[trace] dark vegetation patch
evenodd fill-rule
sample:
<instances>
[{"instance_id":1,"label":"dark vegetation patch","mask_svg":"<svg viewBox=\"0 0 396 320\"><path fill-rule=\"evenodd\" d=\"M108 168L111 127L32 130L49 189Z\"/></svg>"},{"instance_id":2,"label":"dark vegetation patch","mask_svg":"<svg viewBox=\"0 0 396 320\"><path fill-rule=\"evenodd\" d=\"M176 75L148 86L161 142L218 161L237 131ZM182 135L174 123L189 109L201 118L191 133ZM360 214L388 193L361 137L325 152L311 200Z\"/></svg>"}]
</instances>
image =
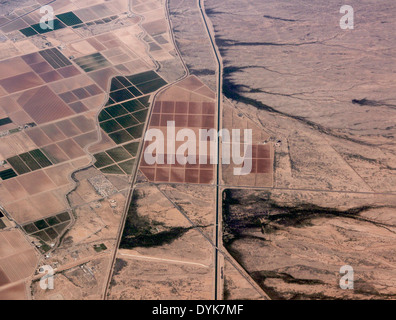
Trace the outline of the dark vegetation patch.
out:
<instances>
[{"instance_id":1,"label":"dark vegetation patch","mask_svg":"<svg viewBox=\"0 0 396 320\"><path fill-rule=\"evenodd\" d=\"M352 102L353 104L357 104L363 106L379 106L383 104L381 103L373 100L369 100L365 98L361 99L353 99Z\"/></svg>"},{"instance_id":2,"label":"dark vegetation patch","mask_svg":"<svg viewBox=\"0 0 396 320\"><path fill-rule=\"evenodd\" d=\"M277 20L287 22L296 22L297 20L292 19L288 19L284 18L276 17L268 15L264 15L263 17L267 19L273 20Z\"/></svg>"},{"instance_id":3,"label":"dark vegetation patch","mask_svg":"<svg viewBox=\"0 0 396 320\"><path fill-rule=\"evenodd\" d=\"M309 285L322 285L326 284L322 281L314 279L301 279L295 278L289 274L281 272L263 270L261 271L257 271L250 273L251 277L261 286L270 297L271 299L276 300L284 300L287 298L281 294L272 287L265 284L266 279L281 279L284 283L288 284ZM291 299L301 299L306 298L315 299L313 298L319 299L323 299L326 297L316 293L315 297L303 297L306 295L302 294L299 298L297 297Z\"/></svg>"},{"instance_id":4,"label":"dark vegetation patch","mask_svg":"<svg viewBox=\"0 0 396 320\"><path fill-rule=\"evenodd\" d=\"M12 123L12 120L11 119L7 117L8 118L4 118L0 119L0 126L1 126Z\"/></svg>"},{"instance_id":5,"label":"dark vegetation patch","mask_svg":"<svg viewBox=\"0 0 396 320\"><path fill-rule=\"evenodd\" d=\"M68 26L72 26L83 23L73 12L67 12L59 15L56 17Z\"/></svg>"},{"instance_id":6,"label":"dark vegetation patch","mask_svg":"<svg viewBox=\"0 0 396 320\"><path fill-rule=\"evenodd\" d=\"M230 295L229 282L231 282L225 275L224 277L224 281L223 294L223 298L224 300L228 300L230 299Z\"/></svg>"},{"instance_id":7,"label":"dark vegetation patch","mask_svg":"<svg viewBox=\"0 0 396 320\"><path fill-rule=\"evenodd\" d=\"M189 65L187 65L187 66L190 71L190 73L195 75L199 77L200 76L204 76L215 75L216 73L216 71L211 69L204 68L200 69L196 69Z\"/></svg>"},{"instance_id":8,"label":"dark vegetation patch","mask_svg":"<svg viewBox=\"0 0 396 320\"><path fill-rule=\"evenodd\" d=\"M216 42L220 50L226 50L226 48L231 47L241 46L245 47L250 46L298 46L314 44L319 43L316 41L305 42L299 43L286 43L264 42L259 42L251 41L253 42L243 41L237 41L229 39L225 39L221 38L217 37L219 38L216 38Z\"/></svg>"},{"instance_id":9,"label":"dark vegetation patch","mask_svg":"<svg viewBox=\"0 0 396 320\"><path fill-rule=\"evenodd\" d=\"M351 103L363 106L383 106L392 108L396 108L396 105L394 104L390 104L383 101L370 100L365 98L361 99L353 99Z\"/></svg>"},{"instance_id":10,"label":"dark vegetation patch","mask_svg":"<svg viewBox=\"0 0 396 320\"><path fill-rule=\"evenodd\" d=\"M99 253L100 252L107 250L107 248L105 244L103 243L102 243L98 245L95 244L93 247L95 251Z\"/></svg>"},{"instance_id":11,"label":"dark vegetation patch","mask_svg":"<svg viewBox=\"0 0 396 320\"><path fill-rule=\"evenodd\" d=\"M224 14L224 12L213 10L215 9L205 8L205 11L208 16L213 15Z\"/></svg>"},{"instance_id":12,"label":"dark vegetation patch","mask_svg":"<svg viewBox=\"0 0 396 320\"><path fill-rule=\"evenodd\" d=\"M251 275L256 281L258 280L262 281L268 278L276 279L280 279L284 281L285 283L289 284L310 285L318 285L325 284L323 281L315 279L302 279L296 278L289 274L284 272L268 271L264 270L262 271L256 271L251 273Z\"/></svg>"},{"instance_id":13,"label":"dark vegetation patch","mask_svg":"<svg viewBox=\"0 0 396 320\"><path fill-rule=\"evenodd\" d=\"M343 217L365 220L358 215L374 207L364 206L343 210L332 208L323 207L308 203L299 203L295 205L280 205L273 200L269 192L250 194L242 193L232 190L226 190L224 193L223 210L224 232L224 242L226 246L230 246L235 239L246 238L246 230L260 228L264 236L262 240L266 240L264 235L275 232L282 227L305 227L311 225L312 219L325 218Z\"/></svg>"},{"instance_id":14,"label":"dark vegetation patch","mask_svg":"<svg viewBox=\"0 0 396 320\"><path fill-rule=\"evenodd\" d=\"M128 264L125 260L121 259L116 259L116 261L115 263L113 276L120 275L118 274L122 271L121 270L125 268Z\"/></svg>"},{"instance_id":15,"label":"dark vegetation patch","mask_svg":"<svg viewBox=\"0 0 396 320\"><path fill-rule=\"evenodd\" d=\"M17 175L13 169L8 169L0 172L0 177L2 180L6 180L17 176Z\"/></svg>"},{"instance_id":16,"label":"dark vegetation patch","mask_svg":"<svg viewBox=\"0 0 396 320\"><path fill-rule=\"evenodd\" d=\"M139 206L137 201L141 198L137 190L133 195L131 203L125 225L120 246L123 249L129 249L137 247L156 247L171 243L182 236L192 228L174 227L168 227L161 223L154 220L151 220L147 217L140 216L137 211Z\"/></svg>"}]
</instances>

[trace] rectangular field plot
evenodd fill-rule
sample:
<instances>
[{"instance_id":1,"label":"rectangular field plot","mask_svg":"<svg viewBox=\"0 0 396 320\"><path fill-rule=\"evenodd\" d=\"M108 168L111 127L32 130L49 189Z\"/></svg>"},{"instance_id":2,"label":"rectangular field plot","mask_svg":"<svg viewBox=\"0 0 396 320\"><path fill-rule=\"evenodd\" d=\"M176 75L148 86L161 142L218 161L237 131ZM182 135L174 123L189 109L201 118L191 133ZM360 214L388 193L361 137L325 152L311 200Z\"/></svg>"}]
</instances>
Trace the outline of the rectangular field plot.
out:
<instances>
[{"instance_id":1,"label":"rectangular field plot","mask_svg":"<svg viewBox=\"0 0 396 320\"><path fill-rule=\"evenodd\" d=\"M29 37L33 36L38 34L38 32L33 29L34 28L28 27L20 30L19 30L24 36Z\"/></svg>"},{"instance_id":2,"label":"rectangular field plot","mask_svg":"<svg viewBox=\"0 0 396 320\"><path fill-rule=\"evenodd\" d=\"M142 99L136 99L138 100L133 100L125 102L121 104L124 108L130 112L133 112L147 108L147 107L139 101Z\"/></svg>"},{"instance_id":3,"label":"rectangular field plot","mask_svg":"<svg viewBox=\"0 0 396 320\"><path fill-rule=\"evenodd\" d=\"M101 128L104 130L115 143L120 144L127 142L133 139L137 139L141 138L148 113L149 100L150 96L132 100L119 104L113 105L104 109L98 116Z\"/></svg>"},{"instance_id":4,"label":"rectangular field plot","mask_svg":"<svg viewBox=\"0 0 396 320\"><path fill-rule=\"evenodd\" d=\"M102 172L106 174L113 174L122 175L125 173L116 165L112 165L114 166L107 167L100 170Z\"/></svg>"},{"instance_id":5,"label":"rectangular field plot","mask_svg":"<svg viewBox=\"0 0 396 320\"><path fill-rule=\"evenodd\" d=\"M0 172L0 177L2 180L6 180L17 176L17 175L13 169L9 169L1 171Z\"/></svg>"},{"instance_id":6,"label":"rectangular field plot","mask_svg":"<svg viewBox=\"0 0 396 320\"><path fill-rule=\"evenodd\" d=\"M68 212L65 212L61 213L57 215L56 214L57 220L58 218L61 222L65 222L70 220L71 219L69 214Z\"/></svg>"},{"instance_id":7,"label":"rectangular field plot","mask_svg":"<svg viewBox=\"0 0 396 320\"><path fill-rule=\"evenodd\" d=\"M0 80L0 85L9 93L13 93L31 88L36 87L43 84L43 81L33 72L28 72L21 74L10 77Z\"/></svg>"},{"instance_id":8,"label":"rectangular field plot","mask_svg":"<svg viewBox=\"0 0 396 320\"><path fill-rule=\"evenodd\" d=\"M163 165L155 164L157 165L149 165L142 159L139 169L150 181L155 182L185 183L200 184L211 184L213 181L215 176L214 173L214 165L182 165L178 164L170 165L165 164ZM198 164L198 158L197 161Z\"/></svg>"},{"instance_id":9,"label":"rectangular field plot","mask_svg":"<svg viewBox=\"0 0 396 320\"><path fill-rule=\"evenodd\" d=\"M7 283L16 282L27 278L33 274L36 268L38 261L38 257L34 249L26 239L21 231L13 229L9 231L0 233L0 282Z\"/></svg>"},{"instance_id":10,"label":"rectangular field plot","mask_svg":"<svg viewBox=\"0 0 396 320\"><path fill-rule=\"evenodd\" d=\"M159 89L167 84L167 82L163 79L154 71L149 71L131 76L126 77L128 81L132 83L138 90L144 94L146 94L157 91Z\"/></svg>"},{"instance_id":11,"label":"rectangular field plot","mask_svg":"<svg viewBox=\"0 0 396 320\"><path fill-rule=\"evenodd\" d=\"M117 122L113 119L103 122L100 123L101 128L107 133L111 133L122 129L122 128L118 122Z\"/></svg>"},{"instance_id":12,"label":"rectangular field plot","mask_svg":"<svg viewBox=\"0 0 396 320\"><path fill-rule=\"evenodd\" d=\"M18 155L7 159L7 162L13 167L16 172L20 175L43 168L47 167L52 165L51 161L46 157L40 149L36 149L29 152Z\"/></svg>"},{"instance_id":13,"label":"rectangular field plot","mask_svg":"<svg viewBox=\"0 0 396 320\"><path fill-rule=\"evenodd\" d=\"M48 23L53 23L53 29L50 28L44 29L41 27L40 23L32 25L31 28L32 28L39 34L44 34L49 32L58 30L66 27L60 20L56 19L53 20Z\"/></svg>"},{"instance_id":14,"label":"rectangular field plot","mask_svg":"<svg viewBox=\"0 0 396 320\"><path fill-rule=\"evenodd\" d=\"M68 26L72 26L83 23L83 21L78 18L73 12L68 12L58 15L56 15L56 17Z\"/></svg>"},{"instance_id":15,"label":"rectangular field plot","mask_svg":"<svg viewBox=\"0 0 396 320\"><path fill-rule=\"evenodd\" d=\"M12 120L11 119L7 117L7 118L0 119L0 126L6 125L12 123Z\"/></svg>"},{"instance_id":16,"label":"rectangular field plot","mask_svg":"<svg viewBox=\"0 0 396 320\"><path fill-rule=\"evenodd\" d=\"M148 113L148 109L146 109L132 113L133 117L135 117L138 121L143 122L145 122L147 118Z\"/></svg>"},{"instance_id":17,"label":"rectangular field plot","mask_svg":"<svg viewBox=\"0 0 396 320\"><path fill-rule=\"evenodd\" d=\"M131 160L126 161L118 164L121 169L128 175L130 175L132 174L135 162L135 159L131 159Z\"/></svg>"},{"instance_id":18,"label":"rectangular field plot","mask_svg":"<svg viewBox=\"0 0 396 320\"><path fill-rule=\"evenodd\" d=\"M116 162L120 162L131 158L131 155L122 147L116 147L118 148L111 149L106 151L107 154Z\"/></svg>"},{"instance_id":19,"label":"rectangular field plot","mask_svg":"<svg viewBox=\"0 0 396 320\"><path fill-rule=\"evenodd\" d=\"M33 236L38 239L41 243L40 251L45 252L51 248L50 243L54 241L58 236L60 236L69 223L71 219L69 213L63 211L63 213L43 219L32 222L22 226L23 230L29 235Z\"/></svg>"},{"instance_id":20,"label":"rectangular field plot","mask_svg":"<svg viewBox=\"0 0 396 320\"><path fill-rule=\"evenodd\" d=\"M74 60L76 64L78 64L85 72L89 72L104 68L112 65L110 63L100 52L81 57Z\"/></svg>"},{"instance_id":21,"label":"rectangular field plot","mask_svg":"<svg viewBox=\"0 0 396 320\"><path fill-rule=\"evenodd\" d=\"M138 139L142 137L144 128L144 123L137 125L127 129L128 133L134 137L134 139Z\"/></svg>"},{"instance_id":22,"label":"rectangular field plot","mask_svg":"<svg viewBox=\"0 0 396 320\"><path fill-rule=\"evenodd\" d=\"M19 156L13 156L15 157L8 158L7 161L14 169L19 175L21 175L27 173L31 171L29 168Z\"/></svg>"},{"instance_id":23,"label":"rectangular field plot","mask_svg":"<svg viewBox=\"0 0 396 320\"><path fill-rule=\"evenodd\" d=\"M44 154L41 150L38 149L30 151L30 153L34 158L39 165L43 168L53 165L52 164L50 161Z\"/></svg>"},{"instance_id":24,"label":"rectangular field plot","mask_svg":"<svg viewBox=\"0 0 396 320\"><path fill-rule=\"evenodd\" d=\"M141 73L134 75L125 77L133 84L136 85L143 83L144 83L155 80L155 79L159 79L161 77L154 71L149 71Z\"/></svg>"},{"instance_id":25,"label":"rectangular field plot","mask_svg":"<svg viewBox=\"0 0 396 320\"><path fill-rule=\"evenodd\" d=\"M109 137L117 144L121 144L125 143L134 139L134 137L129 134L126 130L122 130L109 134Z\"/></svg>"},{"instance_id":26,"label":"rectangular field plot","mask_svg":"<svg viewBox=\"0 0 396 320\"><path fill-rule=\"evenodd\" d=\"M211 130L216 128L216 106L214 97L205 96L206 92L202 92L202 96L195 95L194 91L201 88L205 85L194 77L189 77L177 85L183 89L172 88L159 95L152 108L152 114L150 119L149 128L156 128L163 132L165 139L167 139L167 131L166 126L169 121L174 121L176 128L189 128L196 132L202 129ZM213 184L215 177L215 167L211 162L211 158L210 154L206 152L200 154L197 148L195 155L195 163L187 163L185 166L177 162L167 161L173 158L165 155L163 164L158 163L148 164L143 157L140 162L139 169L146 177L150 182L205 184ZM137 88L144 93L148 91L154 90L158 87L164 85L164 81L151 72L148 72L128 80L135 84ZM146 109L132 113L136 119L141 120L147 118ZM186 95L182 90L191 91L191 96ZM134 135L134 132L128 129L129 134ZM200 142L197 138L196 145L198 146ZM138 101L143 104L148 101Z\"/></svg>"},{"instance_id":27,"label":"rectangular field plot","mask_svg":"<svg viewBox=\"0 0 396 320\"><path fill-rule=\"evenodd\" d=\"M40 55L55 69L57 69L68 66L73 64L56 48L50 48L52 49L47 49L39 52Z\"/></svg>"},{"instance_id":28,"label":"rectangular field plot","mask_svg":"<svg viewBox=\"0 0 396 320\"><path fill-rule=\"evenodd\" d=\"M126 89L122 89L120 90L114 91L110 93L110 98L111 96L112 100L116 102L116 103L132 99L135 97L130 90Z\"/></svg>"},{"instance_id":29,"label":"rectangular field plot","mask_svg":"<svg viewBox=\"0 0 396 320\"><path fill-rule=\"evenodd\" d=\"M96 154L94 156L96 160L95 164L95 167L100 168L114 164L114 162L111 158L110 156L109 156L104 152Z\"/></svg>"},{"instance_id":30,"label":"rectangular field plot","mask_svg":"<svg viewBox=\"0 0 396 320\"><path fill-rule=\"evenodd\" d=\"M136 86L139 90L145 94L146 94L157 91L159 89L167 84L167 82L161 78L159 79L155 79L155 80L140 84L136 85Z\"/></svg>"},{"instance_id":31,"label":"rectangular field plot","mask_svg":"<svg viewBox=\"0 0 396 320\"><path fill-rule=\"evenodd\" d=\"M138 151L139 145L141 143L137 142L133 142L128 144L127 144L123 146L133 157L136 157Z\"/></svg>"},{"instance_id":32,"label":"rectangular field plot","mask_svg":"<svg viewBox=\"0 0 396 320\"><path fill-rule=\"evenodd\" d=\"M129 114L127 115L115 118L116 121L124 128L128 128L132 126L136 125L140 123L135 117Z\"/></svg>"},{"instance_id":33,"label":"rectangular field plot","mask_svg":"<svg viewBox=\"0 0 396 320\"><path fill-rule=\"evenodd\" d=\"M39 88L33 89L23 93L18 101L24 101L21 104L22 107L37 124L41 124L70 116L75 114L48 86L44 86ZM43 101L43 96L45 98Z\"/></svg>"},{"instance_id":34,"label":"rectangular field plot","mask_svg":"<svg viewBox=\"0 0 396 320\"><path fill-rule=\"evenodd\" d=\"M41 169L41 167L29 153L23 153L25 154L20 154L19 156L27 165L32 171L36 170Z\"/></svg>"},{"instance_id":35,"label":"rectangular field plot","mask_svg":"<svg viewBox=\"0 0 396 320\"><path fill-rule=\"evenodd\" d=\"M111 174L124 174L128 175L132 174L135 162L135 158L139 144L138 142L134 143L131 143L122 148L122 146L111 149L105 151L94 155L96 161L94 165L104 173Z\"/></svg>"}]
</instances>

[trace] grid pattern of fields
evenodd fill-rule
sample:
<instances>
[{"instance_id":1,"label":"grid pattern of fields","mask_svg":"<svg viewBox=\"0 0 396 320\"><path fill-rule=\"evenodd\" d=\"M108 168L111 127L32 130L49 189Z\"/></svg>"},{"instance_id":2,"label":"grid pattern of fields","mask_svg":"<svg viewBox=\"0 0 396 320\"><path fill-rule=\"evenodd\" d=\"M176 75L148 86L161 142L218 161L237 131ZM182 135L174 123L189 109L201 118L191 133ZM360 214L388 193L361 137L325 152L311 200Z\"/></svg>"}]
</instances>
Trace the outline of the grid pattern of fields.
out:
<instances>
[{"instance_id":1,"label":"grid pattern of fields","mask_svg":"<svg viewBox=\"0 0 396 320\"><path fill-rule=\"evenodd\" d=\"M176 133L179 129L189 128L194 130L198 138L198 129L205 129L209 130L216 128L215 118L216 112L213 94L204 84L194 77L189 77L177 85L165 91L155 103L153 109L151 119L149 125L149 129L156 128L162 131L166 140L167 134L167 124L172 120L175 124ZM175 157L175 155L156 155L164 158L164 163L147 164L143 156L139 168L149 181L165 183L169 182L178 183L209 184L213 181L214 175L214 165L211 163L210 154L200 155L198 148L194 155L195 159L195 163L188 163L184 165L172 160L168 165L168 157ZM195 144L199 147L199 140ZM176 142L176 149L180 146ZM145 149L149 143L146 141ZM187 96L191 99L183 98ZM169 99L172 96L174 100Z\"/></svg>"},{"instance_id":2,"label":"grid pattern of fields","mask_svg":"<svg viewBox=\"0 0 396 320\"><path fill-rule=\"evenodd\" d=\"M67 26L58 19L54 19L54 20L48 22L48 27L49 28L42 28L40 24L40 23L32 25L26 28L19 30L21 33L27 37L29 37L40 34L40 35L43 34L65 28ZM51 24L53 24L53 28L52 30L49 26Z\"/></svg>"},{"instance_id":3,"label":"grid pattern of fields","mask_svg":"<svg viewBox=\"0 0 396 320\"><path fill-rule=\"evenodd\" d=\"M9 283L18 281L24 279L33 274L38 260L34 250L26 240L23 235L19 230L12 230L0 233L0 286Z\"/></svg>"},{"instance_id":4,"label":"grid pattern of fields","mask_svg":"<svg viewBox=\"0 0 396 320\"><path fill-rule=\"evenodd\" d=\"M36 149L7 159L7 161L19 175L20 175L43 168L47 167L52 165L51 161L48 159L40 149Z\"/></svg>"},{"instance_id":5,"label":"grid pattern of fields","mask_svg":"<svg viewBox=\"0 0 396 320\"><path fill-rule=\"evenodd\" d=\"M99 169L104 173L111 174L124 174L128 175L132 174L138 149L140 142L138 141L136 142L128 143L128 144L111 149L105 151L94 155L95 159L96 159L95 166Z\"/></svg>"},{"instance_id":6,"label":"grid pattern of fields","mask_svg":"<svg viewBox=\"0 0 396 320\"><path fill-rule=\"evenodd\" d=\"M44 252L48 251L50 248L49 244L54 242L58 236L62 234L62 232L67 226L70 222L71 218L68 212L62 212L62 213L43 219L35 221L31 223L22 226L25 232L30 235L35 237L39 240L42 245L39 249Z\"/></svg>"},{"instance_id":7,"label":"grid pattern of fields","mask_svg":"<svg viewBox=\"0 0 396 320\"><path fill-rule=\"evenodd\" d=\"M144 127L148 112L149 102L150 96L146 96L136 99L144 94L138 89L141 84L151 83L151 90L146 90L146 93L155 91L167 83L154 72L146 72L130 77L116 77L112 80L109 99L104 110L100 113L99 118L100 126L116 144L123 144L132 140L140 139L143 133Z\"/></svg>"}]
</instances>

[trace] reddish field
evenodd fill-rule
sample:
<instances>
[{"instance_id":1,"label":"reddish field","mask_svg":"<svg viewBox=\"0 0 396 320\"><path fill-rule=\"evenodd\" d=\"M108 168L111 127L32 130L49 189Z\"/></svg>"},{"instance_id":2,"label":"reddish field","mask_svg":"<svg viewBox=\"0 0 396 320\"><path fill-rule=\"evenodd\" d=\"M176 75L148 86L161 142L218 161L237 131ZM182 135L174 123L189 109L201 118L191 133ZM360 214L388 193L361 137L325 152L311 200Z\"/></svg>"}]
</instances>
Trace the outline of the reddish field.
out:
<instances>
[{"instance_id":1,"label":"reddish field","mask_svg":"<svg viewBox=\"0 0 396 320\"><path fill-rule=\"evenodd\" d=\"M33 89L21 96L23 97L28 94L30 98L22 105L23 109L33 118L36 123L41 124L63 118L73 115L74 113L50 88L45 86L37 89Z\"/></svg>"},{"instance_id":2,"label":"reddish field","mask_svg":"<svg viewBox=\"0 0 396 320\"><path fill-rule=\"evenodd\" d=\"M167 121L175 121L176 133L179 129L188 128L193 129L199 139L198 133L199 129L215 129L215 119L216 111L215 104L212 98L213 94L206 86L195 77L188 77L176 86L171 88L172 93L171 95L175 100L169 100L168 90L163 93L154 104L151 118L149 124L150 129L155 128L160 129L163 133L166 140ZM143 158L140 164L140 170L151 182L207 184L212 183L214 178L214 165L208 164L200 164L198 151L196 154L196 164L179 165L176 160L176 164L167 164L167 159L165 155L165 164L160 164L148 165ZM210 93L210 97L206 96L194 95L193 92L204 87L208 89L205 93ZM185 93L186 89L191 93L185 94L177 95L177 91ZM183 99L183 97L194 97L194 100ZM175 147L178 148L183 142L177 142ZM197 141L197 148L200 142ZM165 142L165 148L168 146ZM149 145L146 142L145 146ZM209 163L209 158L206 162Z\"/></svg>"}]
</instances>

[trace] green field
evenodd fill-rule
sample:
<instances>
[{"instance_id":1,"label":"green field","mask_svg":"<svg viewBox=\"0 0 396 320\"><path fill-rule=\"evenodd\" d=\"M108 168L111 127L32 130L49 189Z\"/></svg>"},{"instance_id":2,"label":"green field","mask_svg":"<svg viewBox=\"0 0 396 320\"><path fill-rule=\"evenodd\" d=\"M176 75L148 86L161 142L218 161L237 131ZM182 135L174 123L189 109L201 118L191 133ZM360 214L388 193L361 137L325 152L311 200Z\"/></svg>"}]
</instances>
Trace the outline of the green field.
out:
<instances>
[{"instance_id":1,"label":"green field","mask_svg":"<svg viewBox=\"0 0 396 320\"><path fill-rule=\"evenodd\" d=\"M129 81L135 85L147 82L156 79L160 78L158 74L154 71L149 71L141 73L134 75L125 77L129 80Z\"/></svg>"},{"instance_id":2,"label":"green field","mask_svg":"<svg viewBox=\"0 0 396 320\"><path fill-rule=\"evenodd\" d=\"M129 144L123 146L131 155L135 157L137 154L139 146L140 143L138 142L133 142Z\"/></svg>"},{"instance_id":3,"label":"green field","mask_svg":"<svg viewBox=\"0 0 396 320\"><path fill-rule=\"evenodd\" d=\"M47 167L52 165L51 161L47 158L41 150L37 149L36 150L30 151L30 153L37 162L42 168Z\"/></svg>"},{"instance_id":4,"label":"green field","mask_svg":"<svg viewBox=\"0 0 396 320\"><path fill-rule=\"evenodd\" d=\"M7 161L15 170L19 175L27 173L31 171L28 167L19 157L20 156L15 156L8 159L7 160Z\"/></svg>"},{"instance_id":5,"label":"green field","mask_svg":"<svg viewBox=\"0 0 396 320\"><path fill-rule=\"evenodd\" d=\"M117 104L117 105L112 106L105 109L107 113L113 117L116 117L124 115L128 113L128 112L121 104Z\"/></svg>"},{"instance_id":6,"label":"green field","mask_svg":"<svg viewBox=\"0 0 396 320\"><path fill-rule=\"evenodd\" d=\"M55 216L62 222L69 221L71 219L69 214L68 212L64 212L62 213L61 213Z\"/></svg>"},{"instance_id":7,"label":"green field","mask_svg":"<svg viewBox=\"0 0 396 320\"><path fill-rule=\"evenodd\" d=\"M23 153L25 154L20 154L19 156L32 171L36 170L41 169L41 167L35 160L30 153Z\"/></svg>"},{"instance_id":8,"label":"green field","mask_svg":"<svg viewBox=\"0 0 396 320\"><path fill-rule=\"evenodd\" d=\"M123 128L127 128L138 124L140 123L134 116L130 115L126 115L115 119Z\"/></svg>"},{"instance_id":9,"label":"green field","mask_svg":"<svg viewBox=\"0 0 396 320\"><path fill-rule=\"evenodd\" d=\"M102 172L106 174L119 174L123 175L125 173L116 165L112 165L114 166L108 167L101 169L101 173Z\"/></svg>"},{"instance_id":10,"label":"green field","mask_svg":"<svg viewBox=\"0 0 396 320\"><path fill-rule=\"evenodd\" d=\"M13 169L8 169L0 172L0 177L2 180L6 180L17 176L17 175Z\"/></svg>"},{"instance_id":11,"label":"green field","mask_svg":"<svg viewBox=\"0 0 396 320\"><path fill-rule=\"evenodd\" d=\"M126 160L131 158L131 155L122 147L118 147L110 150L107 150L106 153L116 162L118 162Z\"/></svg>"},{"instance_id":12,"label":"green field","mask_svg":"<svg viewBox=\"0 0 396 320\"><path fill-rule=\"evenodd\" d=\"M127 131L123 130L119 131L109 134L109 136L116 144L120 144L125 143L131 140L133 140L133 138Z\"/></svg>"},{"instance_id":13,"label":"green field","mask_svg":"<svg viewBox=\"0 0 396 320\"><path fill-rule=\"evenodd\" d=\"M73 12L67 12L62 14L56 15L56 17L68 26L72 26L83 23Z\"/></svg>"},{"instance_id":14,"label":"green field","mask_svg":"<svg viewBox=\"0 0 396 320\"><path fill-rule=\"evenodd\" d=\"M40 23L32 25L31 26L36 32L40 34L44 34L49 32L61 29L66 27L60 20L56 19L54 19L53 21L52 19L53 25L53 29L47 28L49 29L42 29Z\"/></svg>"},{"instance_id":15,"label":"green field","mask_svg":"<svg viewBox=\"0 0 396 320\"><path fill-rule=\"evenodd\" d=\"M119 123L112 119L113 120L110 120L103 122L100 123L101 128L107 133L111 133L122 129L121 125Z\"/></svg>"},{"instance_id":16,"label":"green field","mask_svg":"<svg viewBox=\"0 0 396 320\"><path fill-rule=\"evenodd\" d=\"M146 107L141 103L139 102L139 98L138 100L133 100L126 102L122 103L122 106L127 110L130 112L133 112L144 109Z\"/></svg>"},{"instance_id":17,"label":"green field","mask_svg":"<svg viewBox=\"0 0 396 320\"><path fill-rule=\"evenodd\" d=\"M95 164L95 167L100 168L113 164L115 162L104 152L96 154L94 156L96 160Z\"/></svg>"},{"instance_id":18,"label":"green field","mask_svg":"<svg viewBox=\"0 0 396 320\"><path fill-rule=\"evenodd\" d=\"M33 29L34 28L28 27L20 30L19 30L21 33L27 37L30 37L38 34L38 32Z\"/></svg>"},{"instance_id":19,"label":"green field","mask_svg":"<svg viewBox=\"0 0 396 320\"><path fill-rule=\"evenodd\" d=\"M126 161L118 164L119 166L126 174L131 175L133 170L133 167L135 163L135 159L131 159L131 160Z\"/></svg>"},{"instance_id":20,"label":"green field","mask_svg":"<svg viewBox=\"0 0 396 320\"><path fill-rule=\"evenodd\" d=\"M144 123L136 126L132 127L126 130L135 138L133 139L138 139L142 137L143 132L144 128Z\"/></svg>"},{"instance_id":21,"label":"green field","mask_svg":"<svg viewBox=\"0 0 396 320\"><path fill-rule=\"evenodd\" d=\"M161 78L159 79L155 79L155 80L140 84L136 85L136 86L143 94L147 94L156 91L162 87L167 84L167 82Z\"/></svg>"}]
</instances>

